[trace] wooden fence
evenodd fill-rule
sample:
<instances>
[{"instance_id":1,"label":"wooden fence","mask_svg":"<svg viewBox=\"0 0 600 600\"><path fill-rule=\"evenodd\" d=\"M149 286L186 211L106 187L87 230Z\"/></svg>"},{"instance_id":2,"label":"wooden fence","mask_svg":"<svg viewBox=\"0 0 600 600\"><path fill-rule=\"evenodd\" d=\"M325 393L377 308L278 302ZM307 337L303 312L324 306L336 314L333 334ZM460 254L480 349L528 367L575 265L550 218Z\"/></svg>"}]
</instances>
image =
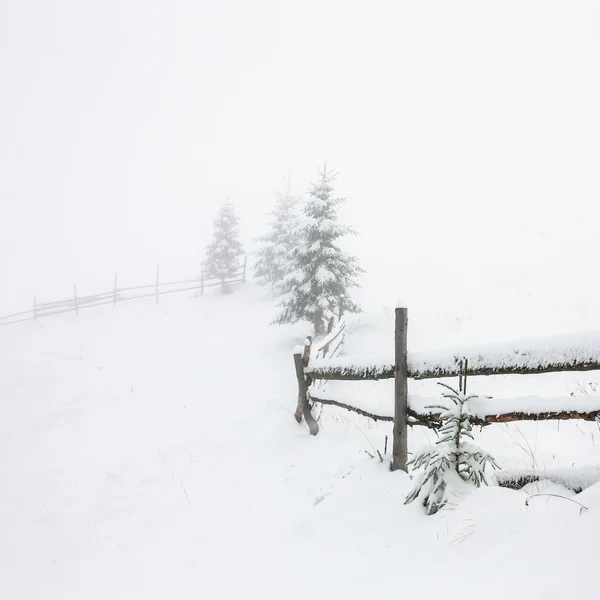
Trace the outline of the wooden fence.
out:
<instances>
[{"instance_id":1,"label":"wooden fence","mask_svg":"<svg viewBox=\"0 0 600 600\"><path fill-rule=\"evenodd\" d=\"M159 297L163 295L196 290L200 290L200 295L204 295L204 291L208 288L246 282L247 268L247 256L240 271L230 278L223 279L205 278L204 272L194 279L160 282L160 265L157 265L155 282L147 285L124 287L118 287L118 278L115 272L113 289L107 292L84 296L78 296L76 284L73 285L73 294L71 298L53 302L39 303L35 295L32 308L27 310L0 317L0 326L14 324L69 312L79 313L82 309L106 305L115 305L122 302L153 297L159 302Z\"/></svg>"},{"instance_id":2,"label":"wooden fence","mask_svg":"<svg viewBox=\"0 0 600 600\"><path fill-rule=\"evenodd\" d=\"M375 420L394 422L392 470L407 468L407 432L409 426L423 426L435 429L441 425L440 414L426 407L440 404L439 399L419 398L408 394L409 380L439 379L443 378L502 375L526 375L559 372L600 370L600 332L555 336L540 339L522 340L509 343L473 347L452 351L407 353L408 313L406 308L398 307L395 313L395 361L377 361L367 358L348 357L339 358L325 352L337 340L343 341L345 322L341 321L322 342L314 345L308 337L303 348L295 349L294 358L299 388L299 397L296 418L299 422L304 417L312 435L318 434L318 424L310 412L310 402L337 406ZM569 396L558 398L514 398L510 399L478 398L468 405L472 423L482 426L520 420L553 420L580 419L593 421L600 417L600 397L587 396L579 398ZM335 380L342 381L395 379L394 403L390 402L390 411L379 415L369 408L369 402L352 401L327 393L322 382Z\"/></svg>"}]
</instances>

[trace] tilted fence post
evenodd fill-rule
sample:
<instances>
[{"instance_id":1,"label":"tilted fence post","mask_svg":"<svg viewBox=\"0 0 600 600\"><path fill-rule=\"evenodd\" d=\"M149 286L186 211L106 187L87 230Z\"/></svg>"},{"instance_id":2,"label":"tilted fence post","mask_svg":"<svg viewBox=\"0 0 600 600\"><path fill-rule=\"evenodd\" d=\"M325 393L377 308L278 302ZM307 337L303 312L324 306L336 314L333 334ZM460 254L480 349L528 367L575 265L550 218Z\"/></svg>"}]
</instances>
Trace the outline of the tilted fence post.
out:
<instances>
[{"instance_id":1,"label":"tilted fence post","mask_svg":"<svg viewBox=\"0 0 600 600\"><path fill-rule=\"evenodd\" d=\"M201 296L205 295L204 294L204 285L205 275L203 270L201 273Z\"/></svg>"},{"instance_id":2,"label":"tilted fence post","mask_svg":"<svg viewBox=\"0 0 600 600\"><path fill-rule=\"evenodd\" d=\"M317 435L319 429L316 421L310 412L310 408L308 400L308 392L309 382L306 377L304 370L310 359L310 351L312 341L310 335L306 339L303 352L294 352L294 361L298 385L298 402L295 414L296 420L300 423L303 417L307 423L311 435Z\"/></svg>"},{"instance_id":3,"label":"tilted fence post","mask_svg":"<svg viewBox=\"0 0 600 600\"><path fill-rule=\"evenodd\" d=\"M243 268L242 283L246 283L247 267L247 256L245 256Z\"/></svg>"},{"instance_id":4,"label":"tilted fence post","mask_svg":"<svg viewBox=\"0 0 600 600\"><path fill-rule=\"evenodd\" d=\"M407 470L408 453L407 449L408 407L407 338L408 311L406 307L397 307L395 313L395 398L393 440L393 456L391 470Z\"/></svg>"},{"instance_id":5,"label":"tilted fence post","mask_svg":"<svg viewBox=\"0 0 600 600\"><path fill-rule=\"evenodd\" d=\"M37 318L37 298L35 294L34 296L33 313L33 317L35 321Z\"/></svg>"},{"instance_id":6,"label":"tilted fence post","mask_svg":"<svg viewBox=\"0 0 600 600\"><path fill-rule=\"evenodd\" d=\"M74 282L73 286L74 292L74 301L75 311L78 316L78 305L76 288L76 284Z\"/></svg>"},{"instance_id":7,"label":"tilted fence post","mask_svg":"<svg viewBox=\"0 0 600 600\"><path fill-rule=\"evenodd\" d=\"M116 306L117 298L117 274L115 271L114 280L113 300L113 306Z\"/></svg>"}]
</instances>

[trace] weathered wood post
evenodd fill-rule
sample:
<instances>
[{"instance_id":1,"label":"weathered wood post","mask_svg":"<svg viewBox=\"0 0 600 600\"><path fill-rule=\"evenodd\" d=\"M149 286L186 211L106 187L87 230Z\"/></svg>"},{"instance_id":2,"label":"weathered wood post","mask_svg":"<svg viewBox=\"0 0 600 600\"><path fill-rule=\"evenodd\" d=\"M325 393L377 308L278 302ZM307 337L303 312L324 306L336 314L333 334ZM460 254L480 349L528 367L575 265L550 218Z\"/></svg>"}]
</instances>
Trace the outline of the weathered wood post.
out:
<instances>
[{"instance_id":1,"label":"weathered wood post","mask_svg":"<svg viewBox=\"0 0 600 600\"><path fill-rule=\"evenodd\" d=\"M311 435L317 435L319 429L316 421L310 411L308 400L308 384L304 370L310 359L310 352L312 340L309 335L305 341L304 349L297 348L294 354L294 361L298 385L298 402L295 417L298 423L301 423L303 416L308 426Z\"/></svg>"},{"instance_id":2,"label":"weathered wood post","mask_svg":"<svg viewBox=\"0 0 600 600\"><path fill-rule=\"evenodd\" d=\"M156 297L156 302L158 305L159 301L159 263L157 263L156 278L156 286L155 291Z\"/></svg>"},{"instance_id":3,"label":"weathered wood post","mask_svg":"<svg viewBox=\"0 0 600 600\"><path fill-rule=\"evenodd\" d=\"M33 312L33 317L35 321L37 318L37 299L36 295L34 295Z\"/></svg>"},{"instance_id":4,"label":"weathered wood post","mask_svg":"<svg viewBox=\"0 0 600 600\"><path fill-rule=\"evenodd\" d=\"M327 330L327 335L331 334L331 333L333 330L335 322L335 317L332 315L329 320Z\"/></svg>"},{"instance_id":5,"label":"weathered wood post","mask_svg":"<svg viewBox=\"0 0 600 600\"><path fill-rule=\"evenodd\" d=\"M242 283L246 283L247 269L247 254L244 259L243 272L242 279Z\"/></svg>"},{"instance_id":6,"label":"weathered wood post","mask_svg":"<svg viewBox=\"0 0 600 600\"><path fill-rule=\"evenodd\" d=\"M204 269L201 273L201 296L205 295L204 294L204 282L205 278Z\"/></svg>"},{"instance_id":7,"label":"weathered wood post","mask_svg":"<svg viewBox=\"0 0 600 600\"><path fill-rule=\"evenodd\" d=\"M402 302L398 301L395 313L395 402L393 436L393 458L391 466L392 471L400 469L406 471L408 458L407 443L408 378L407 359L407 326L408 322L407 309Z\"/></svg>"},{"instance_id":8,"label":"weathered wood post","mask_svg":"<svg viewBox=\"0 0 600 600\"><path fill-rule=\"evenodd\" d=\"M115 271L114 277L114 281L113 300L113 306L116 306L117 298L117 274Z\"/></svg>"},{"instance_id":9,"label":"weathered wood post","mask_svg":"<svg viewBox=\"0 0 600 600\"><path fill-rule=\"evenodd\" d=\"M73 284L74 294L74 305L76 314L78 315L78 305L76 287L76 283Z\"/></svg>"}]
</instances>

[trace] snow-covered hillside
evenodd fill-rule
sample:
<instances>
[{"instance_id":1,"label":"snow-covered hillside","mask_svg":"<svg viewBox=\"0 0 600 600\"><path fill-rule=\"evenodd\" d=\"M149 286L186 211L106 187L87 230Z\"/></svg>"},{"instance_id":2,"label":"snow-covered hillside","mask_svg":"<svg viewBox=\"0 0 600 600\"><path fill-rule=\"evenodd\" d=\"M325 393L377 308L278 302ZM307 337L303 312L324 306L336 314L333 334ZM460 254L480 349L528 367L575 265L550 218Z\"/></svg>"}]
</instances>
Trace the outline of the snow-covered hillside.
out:
<instances>
[{"instance_id":1,"label":"snow-covered hillside","mask_svg":"<svg viewBox=\"0 0 600 600\"><path fill-rule=\"evenodd\" d=\"M274 307L261 290L249 285L231 296L181 297L102 309L4 328L0 337L0 598L80 599L107 598L354 598L403 596L435 597L443 585L445 598L525 598L530 599L597 598L597 587L592 578L600 519L600 494L595 486L577 495L556 483L540 482L518 492L497 487L483 488L430 518L417 505L402 505L411 480L367 455L383 448L391 427L325 406L319 435L313 438L293 418L297 392L291 349L306 333L305 327L267 328ZM503 468L552 468L600 464L600 432L594 423L497 424L476 435L479 443L496 455ZM354 351L389 350L389 312L349 322L348 347ZM590 373L579 378L552 376L528 377L523 392L555 396L588 384ZM429 314L438 334L455 341L461 330L455 318ZM432 436L429 431L410 431L410 450ZM503 392L522 385L504 377L493 385ZM541 490L556 496L527 497Z\"/></svg>"}]
</instances>

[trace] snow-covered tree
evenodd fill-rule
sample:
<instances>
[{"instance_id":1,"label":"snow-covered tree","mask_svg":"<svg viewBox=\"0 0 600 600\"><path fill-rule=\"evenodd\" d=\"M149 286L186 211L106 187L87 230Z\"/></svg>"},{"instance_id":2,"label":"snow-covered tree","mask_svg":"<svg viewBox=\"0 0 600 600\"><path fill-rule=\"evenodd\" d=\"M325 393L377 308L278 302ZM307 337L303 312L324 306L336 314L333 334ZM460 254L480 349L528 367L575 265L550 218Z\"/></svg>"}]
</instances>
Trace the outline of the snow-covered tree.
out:
<instances>
[{"instance_id":1,"label":"snow-covered tree","mask_svg":"<svg viewBox=\"0 0 600 600\"><path fill-rule=\"evenodd\" d=\"M222 284L222 292L226 293L231 290L225 281L238 273L240 269L240 257L243 253L243 249L239 240L238 219L234 205L227 199L222 204L213 225L213 239L207 248L204 264L206 278L218 278Z\"/></svg>"},{"instance_id":2,"label":"snow-covered tree","mask_svg":"<svg viewBox=\"0 0 600 600\"><path fill-rule=\"evenodd\" d=\"M301 320L307 320L314 325L315 335L322 334L329 319L338 308L341 300L345 312L360 312L359 307L349 298L349 291L358 286L356 279L363 271L358 264L357 259L346 254L338 245L339 240L354 231L338 222L338 210L345 199L334 196L333 183L337 175L325 168L319 174L319 180L310 187L308 200L304 203L303 212L304 218L296 234L296 246L292 252L288 273L282 280L281 289L283 293L283 299L279 305L282 310L274 322L279 324L294 323Z\"/></svg>"},{"instance_id":3,"label":"snow-covered tree","mask_svg":"<svg viewBox=\"0 0 600 600\"><path fill-rule=\"evenodd\" d=\"M448 502L450 493L459 490L468 483L478 487L483 483L487 484L485 477L485 470L488 465L494 468L498 468L494 458L484 450L467 440L473 439L470 416L466 405L468 401L477 397L473 395L467 396L465 392L459 392L448 386L440 383L450 391L442 396L450 401L450 406L438 406L430 408L440 409L442 425L439 431L439 438L435 444L421 449L408 464L415 469L423 468L423 472L417 476L412 490L406 498L405 505L420 497L427 510L427 514L434 514Z\"/></svg>"},{"instance_id":4,"label":"snow-covered tree","mask_svg":"<svg viewBox=\"0 0 600 600\"><path fill-rule=\"evenodd\" d=\"M284 194L277 194L275 208L270 212L269 233L256 239L260 244L254 269L255 276L259 284L269 286L276 292L280 291L284 278L288 273L293 250L296 246L297 242L298 216L296 211L299 201L296 197L290 196L289 184Z\"/></svg>"}]
</instances>

